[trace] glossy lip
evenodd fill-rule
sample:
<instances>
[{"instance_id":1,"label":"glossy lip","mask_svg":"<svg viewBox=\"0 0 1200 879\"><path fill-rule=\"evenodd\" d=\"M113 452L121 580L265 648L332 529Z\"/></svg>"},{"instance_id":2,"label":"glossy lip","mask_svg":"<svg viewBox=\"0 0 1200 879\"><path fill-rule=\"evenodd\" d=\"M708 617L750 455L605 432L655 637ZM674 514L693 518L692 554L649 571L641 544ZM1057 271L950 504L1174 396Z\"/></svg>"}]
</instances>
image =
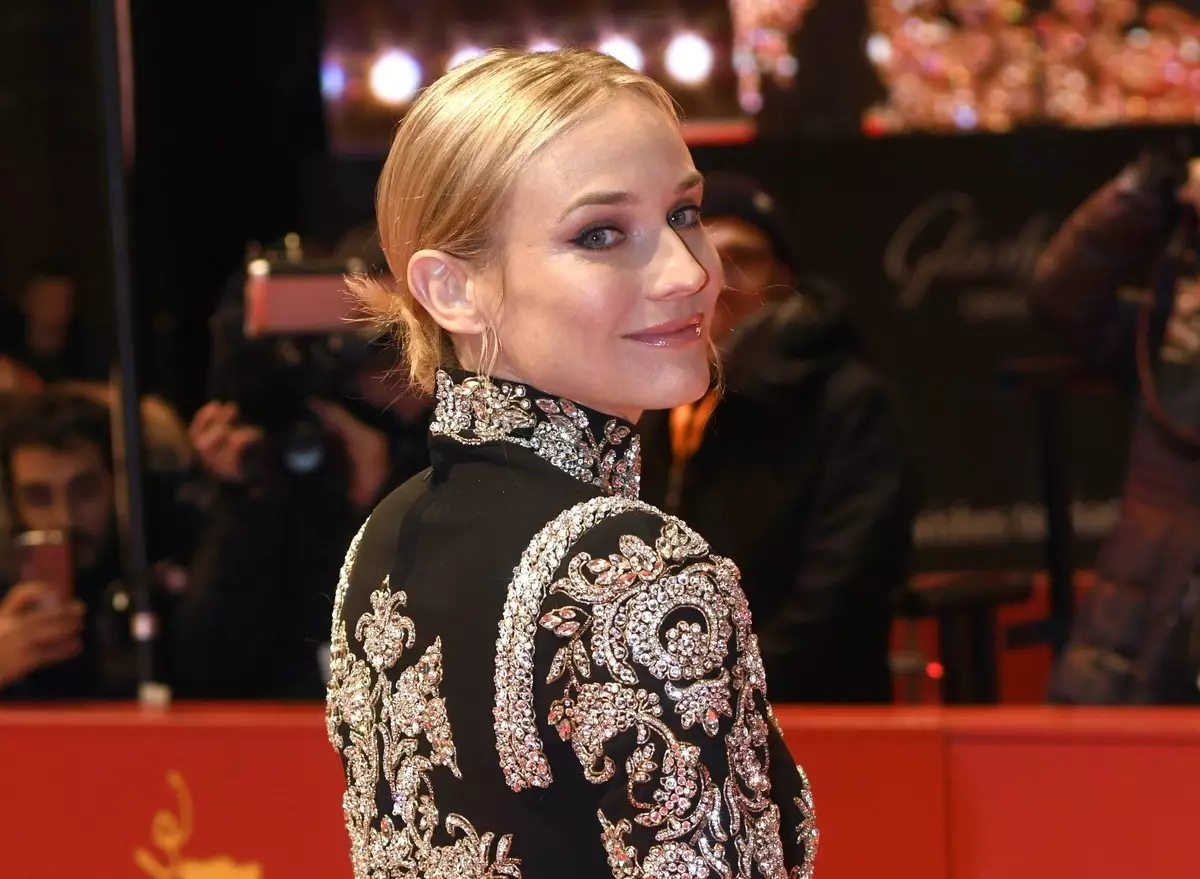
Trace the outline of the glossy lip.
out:
<instances>
[{"instance_id":1,"label":"glossy lip","mask_svg":"<svg viewBox=\"0 0 1200 879\"><path fill-rule=\"evenodd\" d=\"M632 333L626 334L625 338L656 347L671 347L689 344L701 338L704 322L704 314L696 313L691 316L666 322Z\"/></svg>"}]
</instances>

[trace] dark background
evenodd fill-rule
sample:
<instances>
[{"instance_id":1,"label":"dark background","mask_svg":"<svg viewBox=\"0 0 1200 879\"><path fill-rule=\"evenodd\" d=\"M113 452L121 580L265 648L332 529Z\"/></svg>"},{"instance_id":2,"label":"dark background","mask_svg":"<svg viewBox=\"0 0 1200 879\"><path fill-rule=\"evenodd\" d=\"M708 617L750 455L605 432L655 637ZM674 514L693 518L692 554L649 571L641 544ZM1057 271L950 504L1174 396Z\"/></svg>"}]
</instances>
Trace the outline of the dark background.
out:
<instances>
[{"instance_id":1,"label":"dark background","mask_svg":"<svg viewBox=\"0 0 1200 879\"><path fill-rule=\"evenodd\" d=\"M702 168L751 168L784 202L809 265L846 286L876 360L901 386L926 471L929 513L918 527L925 567L1016 566L1038 562L1036 452L1031 403L1001 391L994 375L1005 358L1053 349L1021 314L1020 293L1037 247L1075 204L1145 146L1168 137L1163 131L1070 132L1040 129L1011 135L889 138L768 136L751 145L696 150ZM324 28L319 0L261 0L238 7L195 0L131 0L135 43L137 151L130 192L144 386L167 394L187 412L202 403L208 344L206 326L220 288L238 265L249 241L270 242L292 229L330 242L353 223L369 219L378 160L330 158L318 81ZM0 168L0 283L12 293L33 261L52 254L66 255L80 268L85 310L103 333L112 324L89 9L86 0L9 0L0 6ZM1073 484L1098 533L1116 492L1124 457L1124 402L1114 396L1072 403ZM943 256L923 298L902 271L888 271L883 254L907 219L924 209L930 218L909 249L907 266L938 251ZM809 22L840 8L861 16L862 6L824 1ZM485 7L459 2L459 11ZM864 86L850 78L849 93Z\"/></svg>"}]
</instances>

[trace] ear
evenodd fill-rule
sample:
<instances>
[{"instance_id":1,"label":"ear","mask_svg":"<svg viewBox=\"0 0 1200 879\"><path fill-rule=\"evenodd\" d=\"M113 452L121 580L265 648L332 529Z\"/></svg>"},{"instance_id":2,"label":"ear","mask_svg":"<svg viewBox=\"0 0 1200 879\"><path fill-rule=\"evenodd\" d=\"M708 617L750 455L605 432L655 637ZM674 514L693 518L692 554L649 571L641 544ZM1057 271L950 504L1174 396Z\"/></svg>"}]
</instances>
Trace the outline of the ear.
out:
<instances>
[{"instance_id":1,"label":"ear","mask_svg":"<svg viewBox=\"0 0 1200 879\"><path fill-rule=\"evenodd\" d=\"M481 335L487 326L485 318L474 299L470 268L460 259L442 251L422 250L415 253L409 261L407 278L409 290L440 327L454 335Z\"/></svg>"}]
</instances>

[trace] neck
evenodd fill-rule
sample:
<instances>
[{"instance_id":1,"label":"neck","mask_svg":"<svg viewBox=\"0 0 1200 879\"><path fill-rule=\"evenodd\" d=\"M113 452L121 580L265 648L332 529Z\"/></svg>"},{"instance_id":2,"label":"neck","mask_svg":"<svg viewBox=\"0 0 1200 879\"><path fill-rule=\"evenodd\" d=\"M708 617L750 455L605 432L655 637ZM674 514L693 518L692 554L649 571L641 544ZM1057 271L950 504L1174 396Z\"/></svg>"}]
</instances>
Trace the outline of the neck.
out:
<instances>
[{"instance_id":1,"label":"neck","mask_svg":"<svg viewBox=\"0 0 1200 879\"><path fill-rule=\"evenodd\" d=\"M573 395L560 393L552 387L545 387L539 383L528 379L520 375L516 371L500 366L496 366L487 377L499 381L509 381L524 385L550 395L566 399L576 404L590 409L599 414L627 421L631 424L636 424L644 412L639 409L628 408L599 403Z\"/></svg>"},{"instance_id":2,"label":"neck","mask_svg":"<svg viewBox=\"0 0 1200 879\"><path fill-rule=\"evenodd\" d=\"M429 433L470 445L501 441L523 446L572 476L600 488L606 494L617 494L636 499L640 482L640 443L631 424L621 423L624 416L609 414L584 402L554 396L509 374L495 374L486 378L460 369L455 376L440 370L437 377L437 403Z\"/></svg>"}]
</instances>

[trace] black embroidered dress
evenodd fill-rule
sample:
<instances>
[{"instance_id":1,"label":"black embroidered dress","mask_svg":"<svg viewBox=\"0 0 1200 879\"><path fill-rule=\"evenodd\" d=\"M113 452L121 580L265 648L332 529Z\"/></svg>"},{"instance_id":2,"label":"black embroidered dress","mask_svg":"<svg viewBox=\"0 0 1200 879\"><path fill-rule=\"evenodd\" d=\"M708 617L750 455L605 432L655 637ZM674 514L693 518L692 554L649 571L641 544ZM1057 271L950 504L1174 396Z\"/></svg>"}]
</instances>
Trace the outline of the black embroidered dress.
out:
<instances>
[{"instance_id":1,"label":"black embroidered dress","mask_svg":"<svg viewBox=\"0 0 1200 879\"><path fill-rule=\"evenodd\" d=\"M350 547L335 599L327 718L329 738L343 759L347 781L344 806L355 879L432 879L500 877L595 879L687 876L733 879L809 879L818 838L808 784L787 753L767 702L763 670L737 568L682 523L637 500L640 452L631 425L515 383L440 372L430 443L432 468L394 492L372 515Z\"/></svg>"}]
</instances>

